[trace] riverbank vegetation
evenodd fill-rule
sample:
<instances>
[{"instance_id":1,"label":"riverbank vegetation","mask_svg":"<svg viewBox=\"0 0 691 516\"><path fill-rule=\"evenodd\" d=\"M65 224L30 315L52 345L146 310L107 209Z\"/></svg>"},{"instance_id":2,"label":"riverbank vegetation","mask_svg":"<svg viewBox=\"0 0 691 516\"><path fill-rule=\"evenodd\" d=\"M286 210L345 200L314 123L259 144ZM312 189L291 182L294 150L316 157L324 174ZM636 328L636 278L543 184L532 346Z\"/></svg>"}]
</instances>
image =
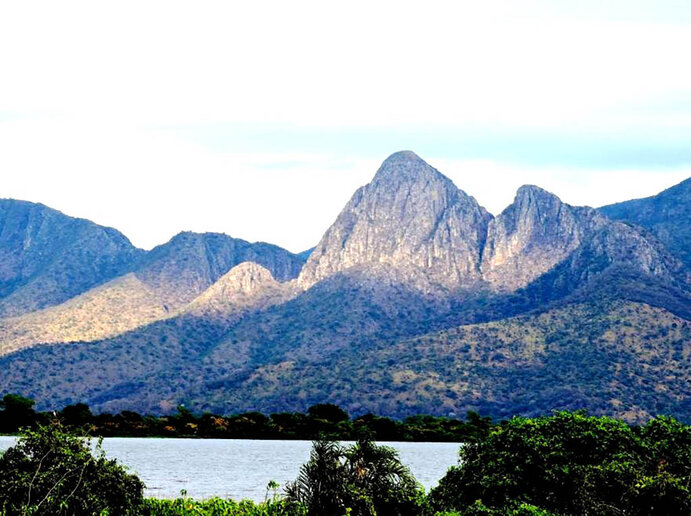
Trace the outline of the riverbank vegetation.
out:
<instances>
[{"instance_id":1,"label":"riverbank vegetation","mask_svg":"<svg viewBox=\"0 0 691 516\"><path fill-rule=\"evenodd\" d=\"M516 516L643 515L685 516L691 513L691 427L668 417L659 417L638 428L608 417L591 417L581 412L561 412L538 418L517 417L494 426L482 437L461 447L459 465L451 468L432 491L426 495L394 450L363 438L349 447L330 440L315 440L309 461L301 467L299 477L279 494L275 484L267 487L267 501L260 503L214 499L199 501L183 497L176 500L144 499L142 482L114 461L104 458L97 445L95 455L86 441L66 432L59 421L23 432L17 444L0 457L0 510L2 516L51 514L62 515L79 514L173 516L203 515L212 516L408 516L449 516L512 515Z\"/></svg>"},{"instance_id":2,"label":"riverbank vegetation","mask_svg":"<svg viewBox=\"0 0 691 516\"><path fill-rule=\"evenodd\" d=\"M477 439L486 434L492 424L492 419L473 412L467 414L465 421L453 418L420 415L409 417L402 421L366 414L353 419L341 408L332 404L320 404L310 407L306 413L288 412L266 415L256 412L225 416L206 413L197 416L180 405L175 414L164 416L141 415L135 412L125 411L118 414L93 414L88 406L82 403L67 406L58 412L38 412L34 410L34 400L14 394L6 394L0 402L0 434L14 434L21 428L44 424L57 417L65 427L78 431L86 431L89 435L107 437L170 437L309 440L324 438L336 440L355 440L366 437L379 441L464 442Z\"/></svg>"}]
</instances>

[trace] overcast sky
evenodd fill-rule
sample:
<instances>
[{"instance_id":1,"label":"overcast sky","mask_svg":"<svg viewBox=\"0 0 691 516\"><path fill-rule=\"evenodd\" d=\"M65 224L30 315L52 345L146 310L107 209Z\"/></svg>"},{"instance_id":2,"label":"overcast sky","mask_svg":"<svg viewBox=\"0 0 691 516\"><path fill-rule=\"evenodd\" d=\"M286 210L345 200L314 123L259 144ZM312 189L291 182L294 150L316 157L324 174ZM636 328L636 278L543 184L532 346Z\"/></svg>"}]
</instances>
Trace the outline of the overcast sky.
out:
<instances>
[{"instance_id":1,"label":"overcast sky","mask_svg":"<svg viewBox=\"0 0 691 516\"><path fill-rule=\"evenodd\" d=\"M181 230L218 231L253 241L264 240L298 252L315 244L357 187L367 183L388 154L411 148L495 214L509 204L520 184L538 184L572 204L595 206L650 195L691 176L691 1L650 1L362 2L249 2L3 2L0 8L0 196L41 202L66 213L120 229L138 246L151 249Z\"/></svg>"}]
</instances>

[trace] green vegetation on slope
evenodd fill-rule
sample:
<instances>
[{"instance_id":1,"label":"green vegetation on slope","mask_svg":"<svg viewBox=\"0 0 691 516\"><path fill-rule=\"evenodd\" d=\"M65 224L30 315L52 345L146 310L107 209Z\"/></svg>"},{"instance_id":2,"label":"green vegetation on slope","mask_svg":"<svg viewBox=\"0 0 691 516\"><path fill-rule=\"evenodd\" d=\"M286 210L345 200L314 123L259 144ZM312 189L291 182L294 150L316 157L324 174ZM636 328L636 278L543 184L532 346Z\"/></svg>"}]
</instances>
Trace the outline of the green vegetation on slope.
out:
<instances>
[{"instance_id":1,"label":"green vegetation on slope","mask_svg":"<svg viewBox=\"0 0 691 516\"><path fill-rule=\"evenodd\" d=\"M302 321L312 328L307 339L306 329L272 325L270 309L264 319L250 317L239 324L220 346L215 345L227 329L201 320L157 322L152 333L138 332L101 342L37 348L0 358L5 381L12 391L39 400L39 408L52 410L82 401L98 411L118 412L125 410L154 413L171 413L181 403L194 412L225 414L259 411L266 414L304 410L317 403L332 403L343 407L351 414L373 413L398 418L419 414L456 417L472 410L499 420L517 414L532 416L548 413L551 409L585 409L594 414L609 414L632 421L643 421L655 414L667 414L691 422L691 407L683 401L691 398L691 322L666 310L641 303L606 301L595 303L570 304L551 310L488 323L465 325L412 338L396 335L391 318L375 310L366 315L373 325L364 338L352 334L350 325L333 327L338 316L338 304L320 320ZM262 334L271 334L271 342L262 341ZM302 345L294 346L302 334L306 338ZM337 336L328 346L328 334Z\"/></svg>"},{"instance_id":2,"label":"green vegetation on slope","mask_svg":"<svg viewBox=\"0 0 691 516\"><path fill-rule=\"evenodd\" d=\"M687 267L691 267L691 225L689 221L691 217L691 177L682 182L654 196L627 201L602 207L598 209L611 219L625 221L645 227L664 243L666 247L683 261Z\"/></svg>"},{"instance_id":3,"label":"green vegetation on slope","mask_svg":"<svg viewBox=\"0 0 691 516\"><path fill-rule=\"evenodd\" d=\"M289 399L298 408L325 401L346 407L351 412L367 411L398 417L419 413L454 416L471 410L499 419L518 414L533 416L547 413L553 409L586 409L593 414L609 414L640 423L655 414L670 414L687 421L691 419L687 401L691 396L691 323L665 310L638 303L612 302L596 304L573 304L557 309L494 322L462 326L414 338L372 342L356 347L345 347L313 359L297 354L290 354L226 383L204 383L188 400L192 405L211 410L224 406L250 406L263 411L274 411Z\"/></svg>"}]
</instances>

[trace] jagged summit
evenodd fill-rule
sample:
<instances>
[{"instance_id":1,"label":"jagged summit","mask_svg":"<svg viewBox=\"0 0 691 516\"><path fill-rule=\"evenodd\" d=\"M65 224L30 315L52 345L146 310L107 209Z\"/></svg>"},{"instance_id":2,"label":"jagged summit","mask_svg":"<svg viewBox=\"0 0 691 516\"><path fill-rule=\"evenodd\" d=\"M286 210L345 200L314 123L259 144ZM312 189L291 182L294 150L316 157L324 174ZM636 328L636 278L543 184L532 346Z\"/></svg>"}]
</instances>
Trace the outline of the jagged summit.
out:
<instances>
[{"instance_id":1,"label":"jagged summit","mask_svg":"<svg viewBox=\"0 0 691 516\"><path fill-rule=\"evenodd\" d=\"M312 253L299 278L299 284L305 288L335 273L366 264L383 264L403 271L418 268L426 269L431 281L453 288L475 282L479 276L480 253L490 215L471 197L456 187L453 182L410 151L403 151L394 154L385 160L370 183L357 191Z\"/></svg>"},{"instance_id":2,"label":"jagged summit","mask_svg":"<svg viewBox=\"0 0 691 516\"><path fill-rule=\"evenodd\" d=\"M269 270L253 262L243 262L233 268L221 277L195 300L191 305L197 307L212 304L223 304L236 303L242 298L255 295L265 289L278 287L279 285Z\"/></svg>"},{"instance_id":3,"label":"jagged summit","mask_svg":"<svg viewBox=\"0 0 691 516\"><path fill-rule=\"evenodd\" d=\"M526 184L519 187L516 193L515 199L529 197L547 197L559 199L556 195L538 186L531 184Z\"/></svg>"},{"instance_id":4,"label":"jagged summit","mask_svg":"<svg viewBox=\"0 0 691 516\"><path fill-rule=\"evenodd\" d=\"M602 223L604 218L591 209L585 208L576 208L564 203L555 195L539 187L532 185L524 185L519 188L513 202L503 212L490 222L483 254L482 265L483 278L495 289L511 291L524 286L559 263L581 244L584 234Z\"/></svg>"},{"instance_id":5,"label":"jagged summit","mask_svg":"<svg viewBox=\"0 0 691 516\"><path fill-rule=\"evenodd\" d=\"M274 245L262 243L252 243L220 233L203 233L181 232L169 242L155 248L147 254L146 258L136 272L137 276L158 294L169 309L173 310L182 308L215 282L233 267L245 261L252 261L265 267L280 281L296 278L304 260Z\"/></svg>"},{"instance_id":6,"label":"jagged summit","mask_svg":"<svg viewBox=\"0 0 691 516\"><path fill-rule=\"evenodd\" d=\"M558 216L562 207L568 206L556 195L535 185L523 185L517 191L513 203L506 208L500 215L507 223L516 222L521 222L540 226L549 219Z\"/></svg>"},{"instance_id":7,"label":"jagged summit","mask_svg":"<svg viewBox=\"0 0 691 516\"><path fill-rule=\"evenodd\" d=\"M380 167L374 177L372 183L410 182L421 181L427 181L436 179L440 180L451 181L438 171L432 167L416 154L411 151L405 150L394 153L385 160Z\"/></svg>"}]
</instances>

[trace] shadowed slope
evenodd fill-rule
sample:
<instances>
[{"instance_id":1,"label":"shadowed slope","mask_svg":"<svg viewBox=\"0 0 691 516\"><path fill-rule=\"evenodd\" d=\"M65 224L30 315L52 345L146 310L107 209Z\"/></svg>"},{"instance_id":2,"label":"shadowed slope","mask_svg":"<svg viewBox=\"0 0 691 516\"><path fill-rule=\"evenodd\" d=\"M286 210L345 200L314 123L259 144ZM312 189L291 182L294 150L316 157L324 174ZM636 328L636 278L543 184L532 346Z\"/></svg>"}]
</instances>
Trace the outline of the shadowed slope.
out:
<instances>
[{"instance_id":1,"label":"shadowed slope","mask_svg":"<svg viewBox=\"0 0 691 516\"><path fill-rule=\"evenodd\" d=\"M651 231L675 254L684 262L687 268L691 269L691 177L677 185L665 190L657 195L642 199L632 200L601 207L599 210L611 219L629 222L645 227Z\"/></svg>"},{"instance_id":2,"label":"shadowed slope","mask_svg":"<svg viewBox=\"0 0 691 516\"><path fill-rule=\"evenodd\" d=\"M129 271L145 253L130 244L126 237L114 229L101 226L86 220L70 217L40 204L5 199L0 201L0 317L14 316L61 303L93 287Z\"/></svg>"}]
</instances>

